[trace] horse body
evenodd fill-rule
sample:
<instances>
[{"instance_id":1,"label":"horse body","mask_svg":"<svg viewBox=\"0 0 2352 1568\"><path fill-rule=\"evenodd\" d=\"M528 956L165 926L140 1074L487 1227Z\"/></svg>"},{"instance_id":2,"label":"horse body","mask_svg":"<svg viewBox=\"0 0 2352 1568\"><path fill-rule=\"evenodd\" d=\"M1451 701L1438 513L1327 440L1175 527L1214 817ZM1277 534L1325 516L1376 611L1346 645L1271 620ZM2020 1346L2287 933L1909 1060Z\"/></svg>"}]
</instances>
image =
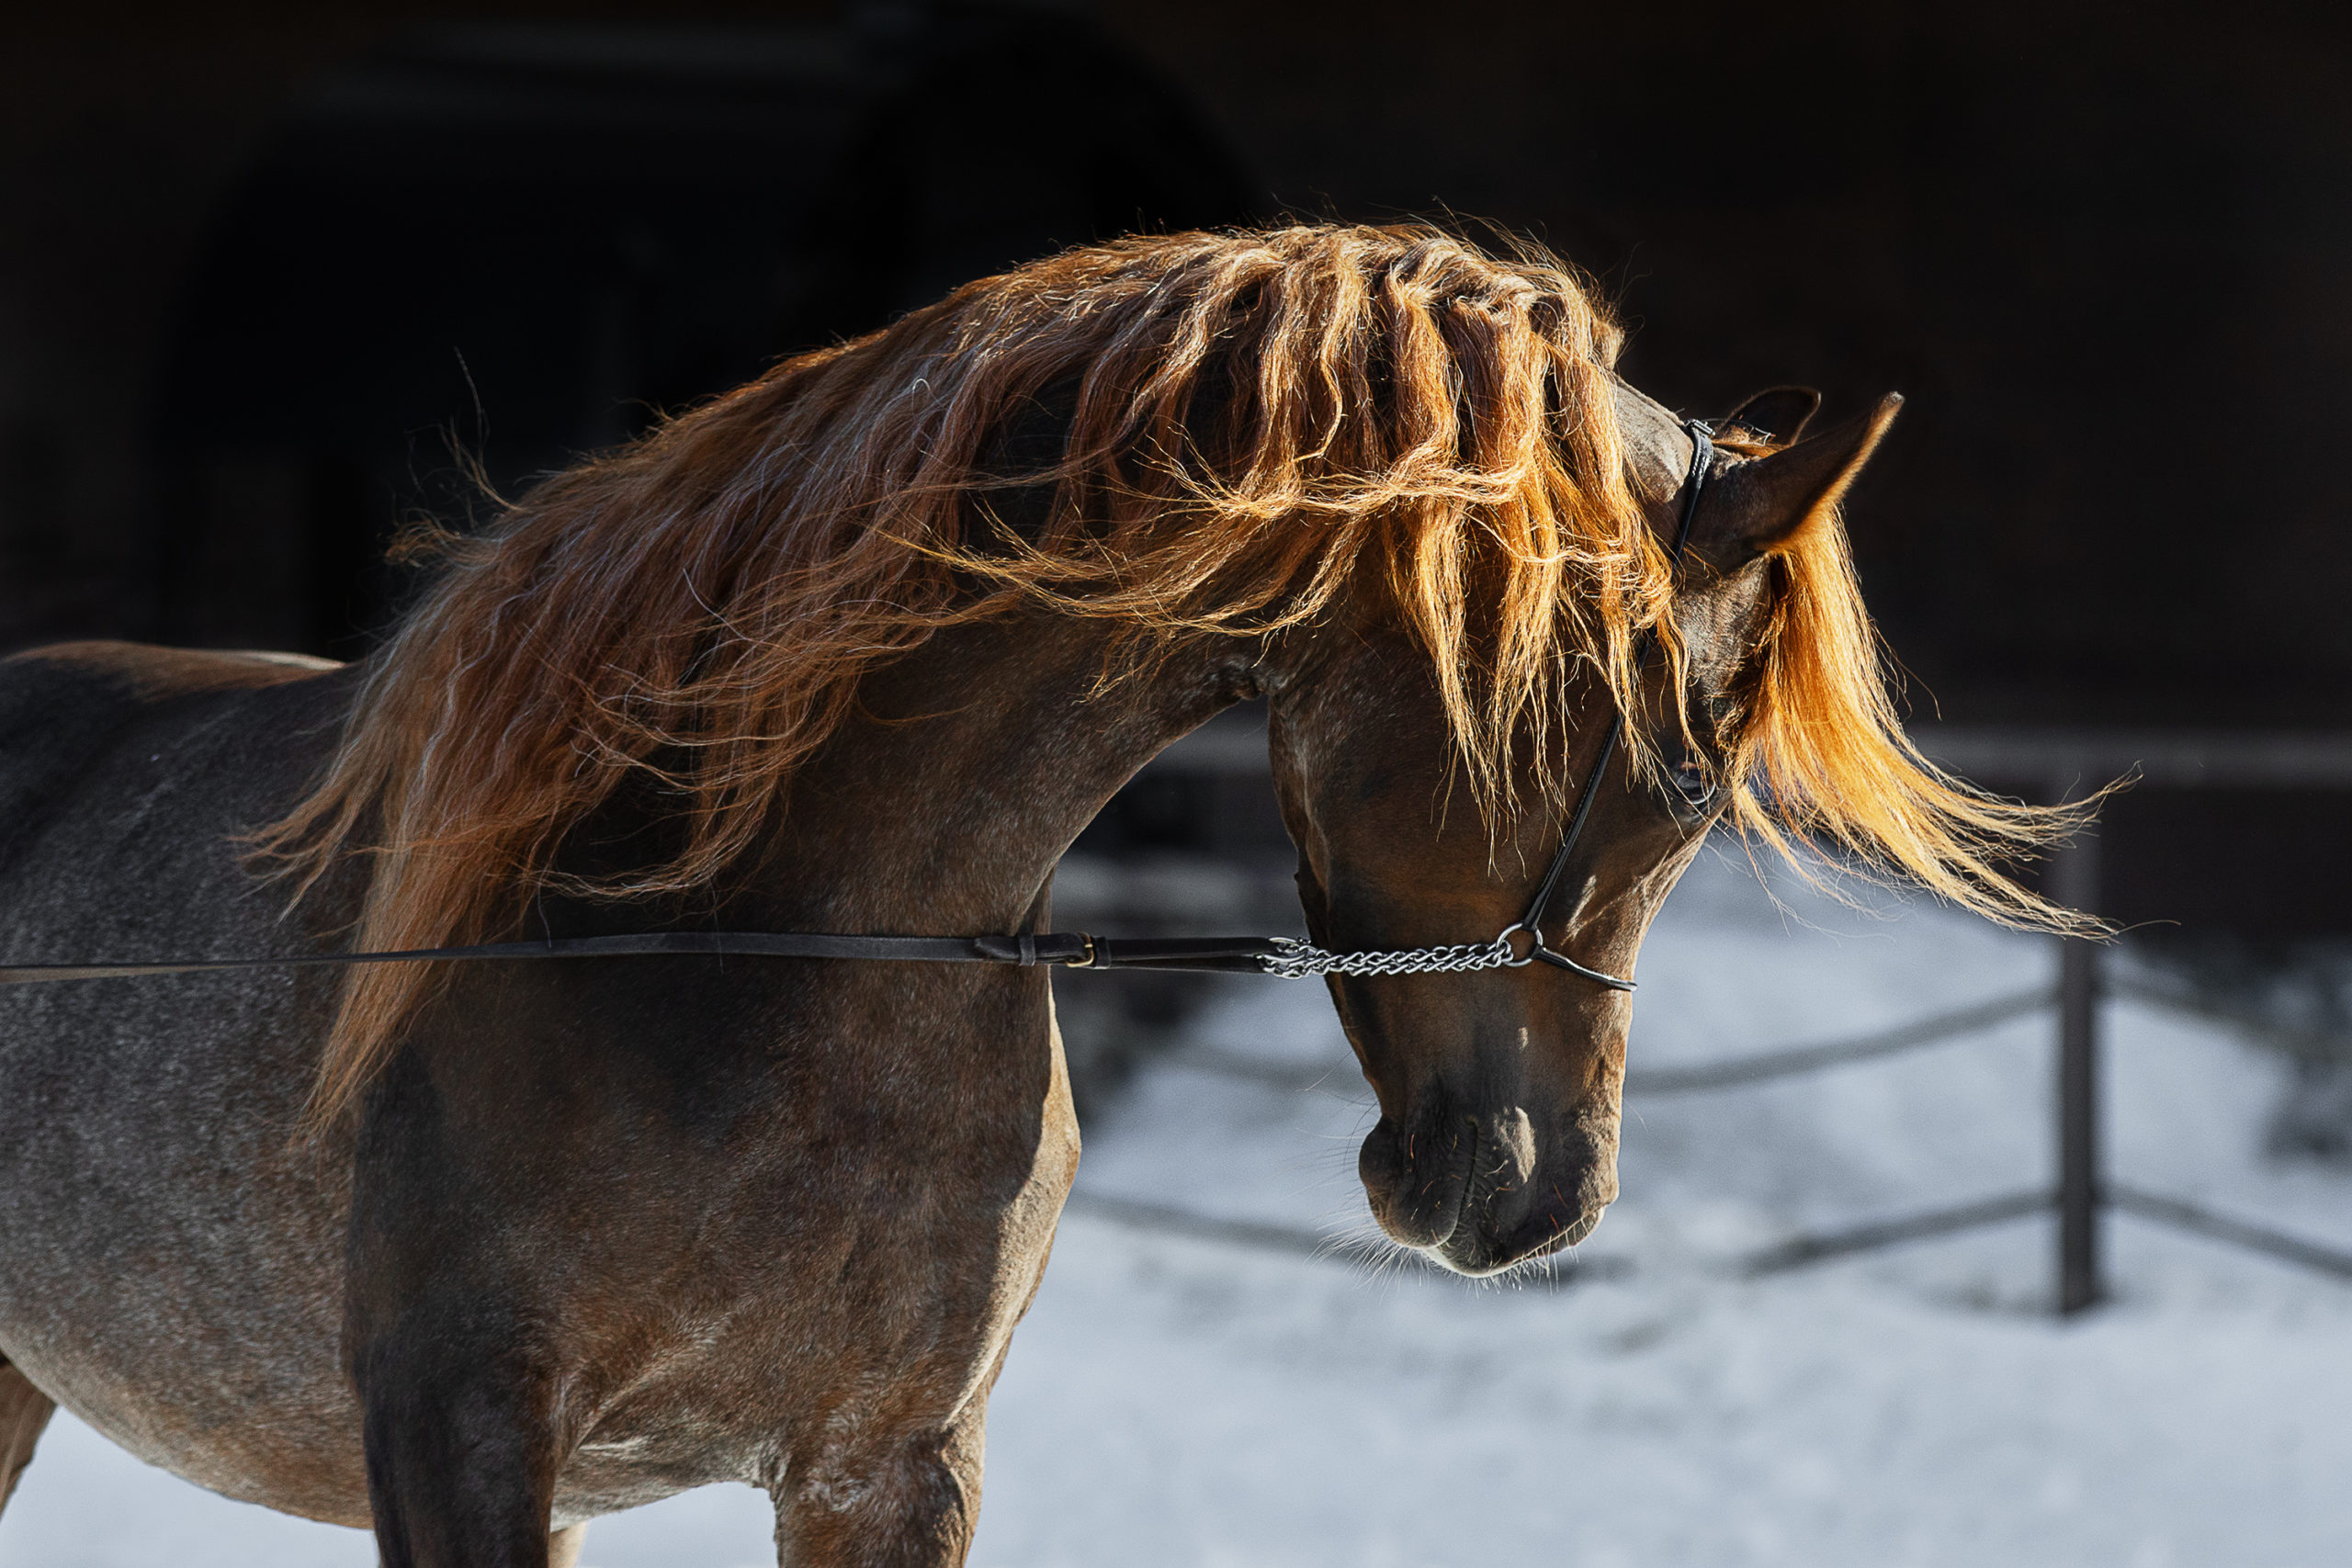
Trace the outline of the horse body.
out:
<instances>
[{"instance_id":1,"label":"horse body","mask_svg":"<svg viewBox=\"0 0 2352 1568\"><path fill-rule=\"evenodd\" d=\"M1757 439L1708 449L1605 367L1615 339L1563 273L1489 260L1425 231L1312 230L1131 242L985 282L863 343L809 356L605 459L551 479L452 570L366 668L91 644L0 661L0 955L24 964L432 946L465 931L569 937L651 928L965 935L1044 930L1054 863L1110 795L1156 751L1244 695L1269 698L1274 768L1311 933L1338 952L1485 942L1513 925L1573 807L1585 823L1543 939L1621 976L1673 881L1727 808L1770 836L1770 807L2001 914L2052 913L1987 872L1979 851L2047 825L1927 772L1894 728L1830 509L1893 412L1799 443L1812 394L1768 394L1744 412ZM300 969L0 988L0 1503L53 1398L145 1459L233 1496L376 1530L387 1568L537 1568L574 1559L582 1520L711 1481L763 1485L795 1568L953 1568L974 1528L987 1394L1040 1277L1079 1150L1045 968L671 957L459 964L434 976ZM1544 965L1330 981L1381 1112L1360 1161L1374 1214L1390 1237L1465 1273L1492 1274L1581 1239L1612 1198L1627 998ZM254 832L315 874L300 897L252 872ZM1690 494L1688 559L1665 555Z\"/></svg>"}]
</instances>

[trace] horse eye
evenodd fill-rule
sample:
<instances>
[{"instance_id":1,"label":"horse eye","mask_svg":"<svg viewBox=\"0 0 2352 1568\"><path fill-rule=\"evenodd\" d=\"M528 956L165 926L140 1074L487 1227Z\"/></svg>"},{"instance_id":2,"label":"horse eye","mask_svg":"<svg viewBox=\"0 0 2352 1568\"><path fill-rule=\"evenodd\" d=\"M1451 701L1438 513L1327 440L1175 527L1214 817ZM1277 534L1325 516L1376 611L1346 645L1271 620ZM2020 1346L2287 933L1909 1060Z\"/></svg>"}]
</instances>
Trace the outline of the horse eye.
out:
<instances>
[{"instance_id":1,"label":"horse eye","mask_svg":"<svg viewBox=\"0 0 2352 1568\"><path fill-rule=\"evenodd\" d=\"M1711 802L1717 787L1713 772L1702 760L1686 756L1670 770L1669 776L1675 788L1686 802L1693 807L1702 807Z\"/></svg>"}]
</instances>

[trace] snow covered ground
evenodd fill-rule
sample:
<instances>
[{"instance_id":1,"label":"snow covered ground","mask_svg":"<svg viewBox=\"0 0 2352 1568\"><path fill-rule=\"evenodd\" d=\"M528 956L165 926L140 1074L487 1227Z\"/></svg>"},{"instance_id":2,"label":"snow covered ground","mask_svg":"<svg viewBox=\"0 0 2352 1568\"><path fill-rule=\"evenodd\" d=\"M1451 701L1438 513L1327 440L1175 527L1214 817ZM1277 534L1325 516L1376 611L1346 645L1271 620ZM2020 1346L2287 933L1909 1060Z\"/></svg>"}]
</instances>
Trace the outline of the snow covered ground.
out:
<instances>
[{"instance_id":1,"label":"snow covered ground","mask_svg":"<svg viewBox=\"0 0 2352 1568\"><path fill-rule=\"evenodd\" d=\"M2352 1561L2352 1287L2119 1217L2109 1226L2116 1303L2064 1325L2047 1314L2050 1237L2041 1218L1757 1280L1735 1275L1730 1260L1800 1232L2004 1193L2049 1179L2049 1021L2032 1018L1960 1042L1765 1086L1629 1100L1621 1201L1582 1255L1631 1271L1562 1290L1468 1285L1138 1225L1123 1201L1344 1239L1365 1225L1351 1168L1369 1104L1317 987L1233 980L1193 1032L1203 1055L1154 1066L1090 1136L1077 1205L995 1397L978 1568L1462 1565L2168 1568L2310 1568ZM1899 1022L2047 980L2048 946L1928 909L1872 919L1781 884L1778 908L1736 859L1702 864L1677 895L1643 954L1636 1066L1692 1065ZM2119 1179L2352 1248L2352 1178L2269 1163L2258 1150L2285 1069L2217 1031L2126 1002L2108 1010L2110 1169ZM61 1415L0 1529L6 1568L365 1564L366 1538L225 1503L133 1462ZM585 1561L604 1568L770 1562L766 1501L747 1488L712 1488L593 1526Z\"/></svg>"}]
</instances>

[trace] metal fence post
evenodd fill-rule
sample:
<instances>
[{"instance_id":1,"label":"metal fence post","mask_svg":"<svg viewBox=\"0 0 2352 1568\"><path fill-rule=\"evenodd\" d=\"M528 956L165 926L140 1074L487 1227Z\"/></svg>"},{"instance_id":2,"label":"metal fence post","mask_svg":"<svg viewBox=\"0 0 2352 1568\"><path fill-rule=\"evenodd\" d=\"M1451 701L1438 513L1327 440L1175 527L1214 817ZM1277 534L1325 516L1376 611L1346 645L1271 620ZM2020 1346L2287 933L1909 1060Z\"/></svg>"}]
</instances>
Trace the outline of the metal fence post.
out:
<instances>
[{"instance_id":1,"label":"metal fence post","mask_svg":"<svg viewBox=\"0 0 2352 1568\"><path fill-rule=\"evenodd\" d=\"M2057 1306L2062 1316L2079 1313L2101 1302L2105 1293L2100 1266L2100 1209L2104 1199L2098 1160L2098 1055L2100 946L2083 938L2060 938L2060 996L2056 1086L2058 1166ZM2050 893L2058 902L2086 912L2096 912L2098 905L2098 842L2088 824L2051 862Z\"/></svg>"}]
</instances>

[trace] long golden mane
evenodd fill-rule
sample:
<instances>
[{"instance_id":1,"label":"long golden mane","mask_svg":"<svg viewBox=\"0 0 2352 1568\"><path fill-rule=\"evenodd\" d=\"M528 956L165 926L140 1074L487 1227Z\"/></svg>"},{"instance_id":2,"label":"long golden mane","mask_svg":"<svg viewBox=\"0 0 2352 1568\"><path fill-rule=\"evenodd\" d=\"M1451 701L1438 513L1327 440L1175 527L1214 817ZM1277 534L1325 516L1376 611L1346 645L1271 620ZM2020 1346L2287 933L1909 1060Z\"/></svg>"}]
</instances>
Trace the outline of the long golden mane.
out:
<instances>
[{"instance_id":1,"label":"long golden mane","mask_svg":"<svg viewBox=\"0 0 2352 1568\"><path fill-rule=\"evenodd\" d=\"M1542 793L1555 801L1566 682L1586 667L1632 712L1636 638L1668 605L1671 573L1628 489L1610 373L1620 334L1576 277L1539 252L1502 259L1426 227L1301 226L1266 231L1142 238L1072 252L976 283L867 338L797 357L615 452L544 480L478 536L435 536L441 577L368 665L348 728L322 781L256 841L305 887L346 852L374 857L356 945L380 951L487 940L512 925L541 888L619 897L707 887L772 824L797 768L850 712L859 678L945 626L1036 604L1119 623L1144 643L1182 636L1263 636L1315 622L1362 573L1374 573L1431 661L1466 778L1484 810L1510 808L1514 750L1532 750ZM1792 549L1782 606L1767 638L1748 816L1838 838L1970 905L2015 921L2052 913L1995 873L1989 856L2041 830L2041 819L1942 781L1902 742L1841 547ZM421 965L367 965L353 971L311 1101L321 1122L352 1104L432 977ZM655 779L677 801L684 832L676 855L605 882L565 881L553 868L564 837L632 777ZM1061 462L1042 475L989 472L989 455L1010 422L1043 397L1075 400ZM994 523L989 497L1041 478L1054 497L1043 529L1020 536Z\"/></svg>"}]
</instances>

